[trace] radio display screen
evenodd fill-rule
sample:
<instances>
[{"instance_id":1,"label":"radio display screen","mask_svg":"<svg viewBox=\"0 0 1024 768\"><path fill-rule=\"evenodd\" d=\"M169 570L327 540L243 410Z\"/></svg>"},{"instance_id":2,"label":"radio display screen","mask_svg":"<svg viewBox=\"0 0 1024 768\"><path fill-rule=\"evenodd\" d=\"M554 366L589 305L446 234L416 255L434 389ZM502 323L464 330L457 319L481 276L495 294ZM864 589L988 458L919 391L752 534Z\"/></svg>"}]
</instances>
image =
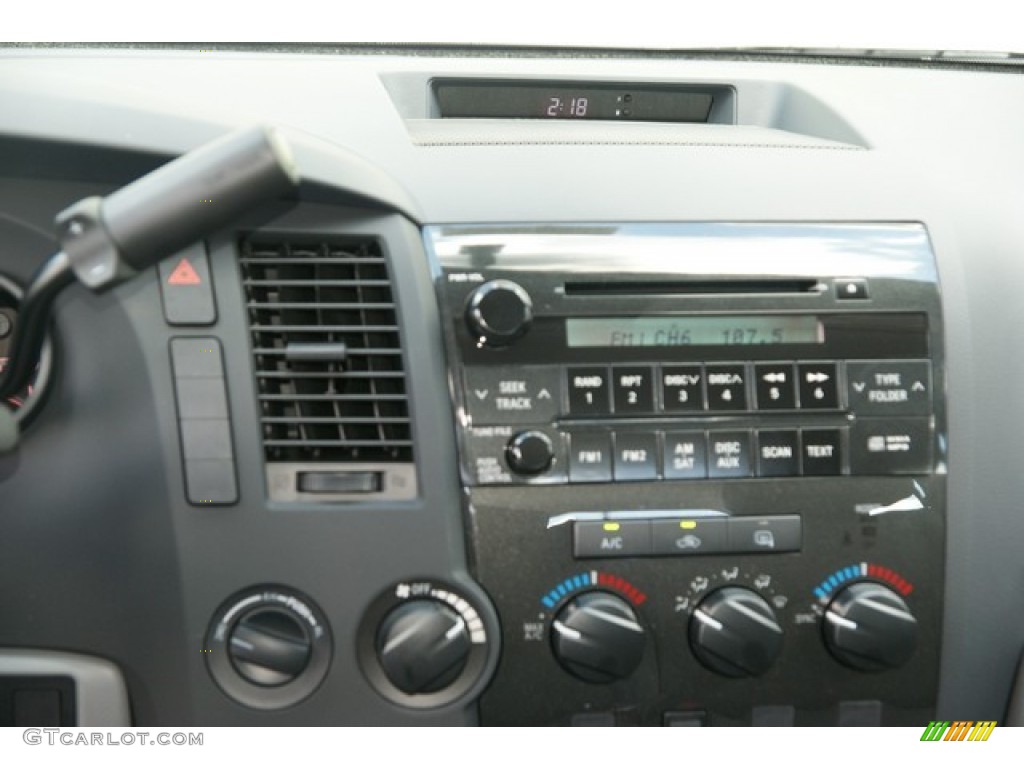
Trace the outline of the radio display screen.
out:
<instances>
[{"instance_id":1,"label":"radio display screen","mask_svg":"<svg viewBox=\"0 0 1024 768\"><path fill-rule=\"evenodd\" d=\"M824 344L824 327L819 317L810 315L737 315L733 316L663 316L600 318L566 318L566 335L568 348L627 347L724 346L775 344Z\"/></svg>"}]
</instances>

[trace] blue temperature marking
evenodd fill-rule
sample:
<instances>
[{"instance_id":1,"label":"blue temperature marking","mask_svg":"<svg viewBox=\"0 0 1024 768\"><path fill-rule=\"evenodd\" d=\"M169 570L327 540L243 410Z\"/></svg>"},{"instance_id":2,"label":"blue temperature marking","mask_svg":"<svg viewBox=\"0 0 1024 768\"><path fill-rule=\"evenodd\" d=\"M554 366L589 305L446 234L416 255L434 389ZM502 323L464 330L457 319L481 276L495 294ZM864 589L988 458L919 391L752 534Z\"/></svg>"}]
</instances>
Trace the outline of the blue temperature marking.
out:
<instances>
[{"instance_id":1,"label":"blue temperature marking","mask_svg":"<svg viewBox=\"0 0 1024 768\"><path fill-rule=\"evenodd\" d=\"M827 582L830 588L834 588L834 587L838 586L838 580L834 574L828 577Z\"/></svg>"},{"instance_id":2,"label":"blue temperature marking","mask_svg":"<svg viewBox=\"0 0 1024 768\"><path fill-rule=\"evenodd\" d=\"M814 589L814 594L820 599L825 599L827 592L819 586Z\"/></svg>"},{"instance_id":3,"label":"blue temperature marking","mask_svg":"<svg viewBox=\"0 0 1024 768\"><path fill-rule=\"evenodd\" d=\"M854 566L849 566L846 570L847 577L851 579L855 578L859 576L859 569Z\"/></svg>"},{"instance_id":4,"label":"blue temperature marking","mask_svg":"<svg viewBox=\"0 0 1024 768\"><path fill-rule=\"evenodd\" d=\"M592 582L589 572L584 572L567 578L561 583L556 586L546 595L541 598L541 602L545 607L550 609L554 607L561 598L574 591L590 585Z\"/></svg>"}]
</instances>

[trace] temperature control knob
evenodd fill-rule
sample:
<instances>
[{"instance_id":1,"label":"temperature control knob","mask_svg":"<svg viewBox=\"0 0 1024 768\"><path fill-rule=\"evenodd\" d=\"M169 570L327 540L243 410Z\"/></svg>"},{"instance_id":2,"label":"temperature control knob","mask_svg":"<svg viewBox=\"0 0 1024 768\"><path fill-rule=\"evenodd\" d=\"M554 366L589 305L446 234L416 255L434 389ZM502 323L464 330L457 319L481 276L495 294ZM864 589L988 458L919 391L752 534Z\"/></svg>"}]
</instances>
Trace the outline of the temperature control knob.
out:
<instances>
[{"instance_id":1,"label":"temperature control knob","mask_svg":"<svg viewBox=\"0 0 1024 768\"><path fill-rule=\"evenodd\" d=\"M706 596L694 611L689 630L690 643L694 653L705 666L716 672L729 677L757 676L768 670L781 651L783 632L770 605L756 592L742 587L724 587Z\"/></svg>"},{"instance_id":2,"label":"temperature control knob","mask_svg":"<svg viewBox=\"0 0 1024 768\"><path fill-rule=\"evenodd\" d=\"M454 682L465 668L471 649L470 635L464 619L448 606L434 599L419 599L406 602L386 615L377 634L376 651L380 665L390 683L406 694L425 694L442 690Z\"/></svg>"},{"instance_id":3,"label":"temperature control knob","mask_svg":"<svg viewBox=\"0 0 1024 768\"><path fill-rule=\"evenodd\" d=\"M826 611L823 625L825 641L830 652L842 663L863 671L877 671L900 667L908 661L916 648L918 627L916 620L901 597L889 588L876 583L860 582L843 588L834 598Z\"/></svg>"},{"instance_id":4,"label":"temperature control knob","mask_svg":"<svg viewBox=\"0 0 1024 768\"><path fill-rule=\"evenodd\" d=\"M640 664L646 643L646 635L629 603L616 596L602 591L594 591L580 594L564 606L555 617L552 627L552 645L556 658L565 669L579 679L593 683L607 683L628 677Z\"/></svg>"},{"instance_id":5,"label":"temperature control knob","mask_svg":"<svg viewBox=\"0 0 1024 768\"><path fill-rule=\"evenodd\" d=\"M506 347L526 333L532 321L533 315L531 298L521 286L508 280L494 280L483 284L474 290L470 296L466 307L465 318L471 335L482 345L490 347Z\"/></svg>"},{"instance_id":6,"label":"temperature control knob","mask_svg":"<svg viewBox=\"0 0 1024 768\"><path fill-rule=\"evenodd\" d=\"M510 468L519 475L535 475L544 472L551 464L554 454L553 444L549 437L542 432L531 430L518 433L509 442L506 448L506 457Z\"/></svg>"}]
</instances>

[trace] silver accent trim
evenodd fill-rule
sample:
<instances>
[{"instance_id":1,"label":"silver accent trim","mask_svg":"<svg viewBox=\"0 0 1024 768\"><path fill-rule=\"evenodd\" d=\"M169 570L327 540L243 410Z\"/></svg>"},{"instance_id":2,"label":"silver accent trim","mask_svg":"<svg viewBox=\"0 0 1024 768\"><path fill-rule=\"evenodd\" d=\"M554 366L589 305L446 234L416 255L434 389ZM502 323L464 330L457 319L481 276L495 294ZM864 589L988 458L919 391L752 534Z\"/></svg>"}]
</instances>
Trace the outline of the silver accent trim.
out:
<instances>
[{"instance_id":1,"label":"silver accent trim","mask_svg":"<svg viewBox=\"0 0 1024 768\"><path fill-rule=\"evenodd\" d=\"M131 725L130 705L123 677L119 669L112 662L89 656L62 652L30 649L2 649L0 653L0 675L37 676L48 676L59 675L71 677L76 684L76 727L127 727Z\"/></svg>"}]
</instances>

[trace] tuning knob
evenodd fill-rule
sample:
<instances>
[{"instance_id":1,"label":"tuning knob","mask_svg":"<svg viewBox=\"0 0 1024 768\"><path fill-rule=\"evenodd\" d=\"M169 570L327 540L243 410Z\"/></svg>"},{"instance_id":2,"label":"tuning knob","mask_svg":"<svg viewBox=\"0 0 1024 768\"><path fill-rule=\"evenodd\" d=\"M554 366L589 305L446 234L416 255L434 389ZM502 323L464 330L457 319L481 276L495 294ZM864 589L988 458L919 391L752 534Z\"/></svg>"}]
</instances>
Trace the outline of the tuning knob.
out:
<instances>
[{"instance_id":1,"label":"tuning knob","mask_svg":"<svg viewBox=\"0 0 1024 768\"><path fill-rule=\"evenodd\" d=\"M552 442L548 436L542 432L531 430L518 433L510 440L506 448L506 458L510 468L516 473L522 475L537 475L547 470L551 464L554 456L554 450Z\"/></svg>"},{"instance_id":2,"label":"tuning knob","mask_svg":"<svg viewBox=\"0 0 1024 768\"><path fill-rule=\"evenodd\" d=\"M460 615L443 603L432 599L410 600L392 610L384 619L377 634L376 649L379 662L388 680L397 688L406 694L424 694L439 691L447 687L457 679L465 667L471 648L470 636L465 622Z\"/></svg>"},{"instance_id":3,"label":"tuning knob","mask_svg":"<svg viewBox=\"0 0 1024 768\"><path fill-rule=\"evenodd\" d=\"M557 613L552 625L552 645L555 656L565 669L579 679L594 683L607 683L627 677L640 665L646 643L646 634L632 609L623 599L605 592L593 591L576 596Z\"/></svg>"},{"instance_id":4,"label":"tuning knob","mask_svg":"<svg viewBox=\"0 0 1024 768\"><path fill-rule=\"evenodd\" d=\"M476 288L470 296L466 307L465 318L470 332L480 345L491 347L501 347L508 346L527 332L532 321L532 300L525 290L516 283L506 280L492 280Z\"/></svg>"},{"instance_id":5,"label":"tuning knob","mask_svg":"<svg viewBox=\"0 0 1024 768\"><path fill-rule=\"evenodd\" d=\"M825 613L823 627L826 645L835 658L848 666L864 671L877 671L900 667L908 661L916 648L918 627L916 620L901 597L889 588L876 583L862 582L845 587L838 592Z\"/></svg>"},{"instance_id":6,"label":"tuning knob","mask_svg":"<svg viewBox=\"0 0 1024 768\"><path fill-rule=\"evenodd\" d=\"M693 652L704 665L714 671L729 677L757 676L768 670L781 651L783 634L770 605L757 593L743 587L725 587L709 594L696 608L690 622L689 637Z\"/></svg>"}]
</instances>

